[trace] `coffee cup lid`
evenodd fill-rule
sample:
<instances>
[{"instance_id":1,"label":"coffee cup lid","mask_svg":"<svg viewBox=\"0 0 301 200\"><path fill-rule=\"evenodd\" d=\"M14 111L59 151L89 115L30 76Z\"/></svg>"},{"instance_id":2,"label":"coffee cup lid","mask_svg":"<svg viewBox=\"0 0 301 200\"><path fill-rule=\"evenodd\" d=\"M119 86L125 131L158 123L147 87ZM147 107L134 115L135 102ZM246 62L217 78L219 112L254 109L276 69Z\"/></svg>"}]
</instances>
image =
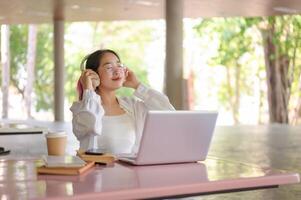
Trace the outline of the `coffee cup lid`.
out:
<instances>
[{"instance_id":1,"label":"coffee cup lid","mask_svg":"<svg viewBox=\"0 0 301 200\"><path fill-rule=\"evenodd\" d=\"M55 131L51 132L47 132L49 133L45 135L47 136L45 137L50 138L61 137L65 137L66 135L65 131Z\"/></svg>"}]
</instances>

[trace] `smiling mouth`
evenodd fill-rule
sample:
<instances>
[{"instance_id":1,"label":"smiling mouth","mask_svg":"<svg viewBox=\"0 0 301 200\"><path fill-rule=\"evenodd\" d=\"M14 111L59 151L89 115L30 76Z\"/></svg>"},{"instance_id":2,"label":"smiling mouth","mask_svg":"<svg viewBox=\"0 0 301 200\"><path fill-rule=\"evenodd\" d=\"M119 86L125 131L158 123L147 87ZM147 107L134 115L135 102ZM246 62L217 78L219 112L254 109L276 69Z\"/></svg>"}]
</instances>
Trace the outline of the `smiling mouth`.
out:
<instances>
[{"instance_id":1,"label":"smiling mouth","mask_svg":"<svg viewBox=\"0 0 301 200\"><path fill-rule=\"evenodd\" d=\"M121 77L116 77L118 78L112 78L113 81L117 81L121 79Z\"/></svg>"}]
</instances>

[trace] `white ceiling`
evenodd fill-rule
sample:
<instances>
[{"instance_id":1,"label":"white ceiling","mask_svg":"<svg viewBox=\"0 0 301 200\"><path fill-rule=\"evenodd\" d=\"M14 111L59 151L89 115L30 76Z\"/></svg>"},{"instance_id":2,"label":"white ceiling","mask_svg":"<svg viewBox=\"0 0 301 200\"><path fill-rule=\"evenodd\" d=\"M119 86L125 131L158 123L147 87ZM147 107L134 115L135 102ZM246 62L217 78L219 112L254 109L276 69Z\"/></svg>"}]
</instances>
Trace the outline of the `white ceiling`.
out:
<instances>
[{"instance_id":1,"label":"white ceiling","mask_svg":"<svg viewBox=\"0 0 301 200\"><path fill-rule=\"evenodd\" d=\"M63 18L67 21L93 21L116 20L133 20L156 19L163 19L165 15L165 0L0 0L0 24L44 23L51 23L54 18ZM288 14L301 14L301 0L183 0L184 17L192 18L207 17L251 16L264 16Z\"/></svg>"}]
</instances>

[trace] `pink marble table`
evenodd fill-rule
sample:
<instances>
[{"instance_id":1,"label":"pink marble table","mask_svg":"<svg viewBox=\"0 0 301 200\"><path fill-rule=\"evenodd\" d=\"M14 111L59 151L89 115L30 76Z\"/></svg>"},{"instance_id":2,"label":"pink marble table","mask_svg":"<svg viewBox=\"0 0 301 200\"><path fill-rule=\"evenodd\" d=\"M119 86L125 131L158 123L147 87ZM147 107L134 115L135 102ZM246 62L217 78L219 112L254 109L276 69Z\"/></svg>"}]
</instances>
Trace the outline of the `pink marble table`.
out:
<instances>
[{"instance_id":1,"label":"pink marble table","mask_svg":"<svg viewBox=\"0 0 301 200\"><path fill-rule=\"evenodd\" d=\"M121 163L116 163L112 166L107 167L103 166L97 166L81 175L77 176L41 175L36 174L35 166L40 161L28 160L10 160L2 159L0 162L0 199L62 199L66 198L81 199L127 199L160 198L169 197L188 196L245 190L265 188L295 183L299 182L299 175L295 173L288 173L267 169L262 169L255 166L215 159L207 159L206 162L198 163L177 164L145 166L132 166Z\"/></svg>"}]
</instances>

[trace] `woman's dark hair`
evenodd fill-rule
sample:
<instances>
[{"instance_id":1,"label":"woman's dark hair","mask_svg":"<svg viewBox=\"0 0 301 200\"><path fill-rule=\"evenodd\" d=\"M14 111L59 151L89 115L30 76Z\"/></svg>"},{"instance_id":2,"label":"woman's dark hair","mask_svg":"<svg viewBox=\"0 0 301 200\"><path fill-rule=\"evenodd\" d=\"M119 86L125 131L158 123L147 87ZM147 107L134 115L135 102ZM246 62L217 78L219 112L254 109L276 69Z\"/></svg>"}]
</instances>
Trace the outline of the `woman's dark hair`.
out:
<instances>
[{"instance_id":1,"label":"woman's dark hair","mask_svg":"<svg viewBox=\"0 0 301 200\"><path fill-rule=\"evenodd\" d=\"M88 55L82 60L81 64L81 68L82 70L86 69L90 69L96 72L97 74L97 70L100 64L102 57L107 53L111 53L115 55L118 59L120 62L120 58L119 56L115 51L108 49L100 49L102 50L98 50Z\"/></svg>"}]
</instances>

